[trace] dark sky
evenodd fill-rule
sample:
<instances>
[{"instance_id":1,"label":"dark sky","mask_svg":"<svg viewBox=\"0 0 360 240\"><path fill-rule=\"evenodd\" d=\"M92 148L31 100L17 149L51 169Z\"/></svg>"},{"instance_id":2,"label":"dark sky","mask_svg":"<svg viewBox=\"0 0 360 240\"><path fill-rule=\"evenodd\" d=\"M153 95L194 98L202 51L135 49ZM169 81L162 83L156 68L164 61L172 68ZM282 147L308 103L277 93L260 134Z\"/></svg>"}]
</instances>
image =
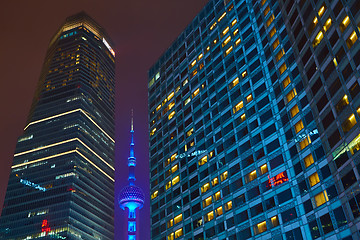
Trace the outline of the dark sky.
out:
<instances>
[{"instance_id":1,"label":"dark sky","mask_svg":"<svg viewBox=\"0 0 360 240\"><path fill-rule=\"evenodd\" d=\"M140 212L139 231L140 240L150 239L149 181L148 158L147 89L147 71L206 4L207 0L150 0L128 1L120 0L116 1L98 0L68 0L58 1L40 0L34 1L12 0L2 2L0 13L0 87L1 91L0 98L1 119L0 130L0 206L2 206L15 147L17 139L22 133L30 107L49 41L66 18L81 11L85 11L101 25L105 28L115 45L116 57L116 186L117 193L126 184L127 174L127 159L129 152L130 136L129 132L130 122L130 109L134 108L135 142L135 154L138 164L136 169L137 183L145 192L147 202ZM124 239L126 217L116 204L115 213L115 239L120 240Z\"/></svg>"}]
</instances>

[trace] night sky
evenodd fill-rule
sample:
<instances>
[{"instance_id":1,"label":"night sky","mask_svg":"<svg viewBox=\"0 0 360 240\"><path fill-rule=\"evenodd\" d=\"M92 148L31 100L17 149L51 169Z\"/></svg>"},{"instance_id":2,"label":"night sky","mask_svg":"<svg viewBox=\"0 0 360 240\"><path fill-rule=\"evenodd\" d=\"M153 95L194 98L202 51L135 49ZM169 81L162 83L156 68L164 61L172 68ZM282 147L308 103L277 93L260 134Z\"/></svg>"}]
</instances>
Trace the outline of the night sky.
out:
<instances>
[{"instance_id":1,"label":"night sky","mask_svg":"<svg viewBox=\"0 0 360 240\"><path fill-rule=\"evenodd\" d=\"M114 48L116 53L116 181L116 195L127 182L127 158L129 154L130 132L130 110L134 108L135 146L135 155L137 159L136 175L137 179L136 184L142 187L147 198L145 206L140 212L140 219L138 228L140 240L150 239L149 173L148 152L147 95L147 72L150 68L205 5L208 0L151 0L129 1L71 0L60 1L38 0L34 1L12 0L3 2L0 11L0 74L1 91L0 98L1 119L0 132L1 137L0 152L0 205L2 207L13 155L17 139L22 133L30 107L42 66L49 41L68 16L84 11L97 21L104 28L115 44ZM115 213L115 240L125 239L126 225L126 216L116 204Z\"/></svg>"}]
</instances>

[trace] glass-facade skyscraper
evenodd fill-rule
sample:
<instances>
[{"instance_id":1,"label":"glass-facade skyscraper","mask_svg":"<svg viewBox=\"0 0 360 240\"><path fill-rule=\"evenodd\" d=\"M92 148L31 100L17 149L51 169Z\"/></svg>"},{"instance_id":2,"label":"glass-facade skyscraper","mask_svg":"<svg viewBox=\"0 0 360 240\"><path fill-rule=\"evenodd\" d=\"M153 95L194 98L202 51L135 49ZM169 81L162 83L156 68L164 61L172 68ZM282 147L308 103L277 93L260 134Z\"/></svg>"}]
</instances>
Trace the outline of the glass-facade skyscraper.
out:
<instances>
[{"instance_id":1,"label":"glass-facade skyscraper","mask_svg":"<svg viewBox=\"0 0 360 240\"><path fill-rule=\"evenodd\" d=\"M207 4L149 71L148 93L149 101L151 211L152 239L192 239L196 240L205 239L359 239L360 198L359 191L360 156L358 152L360 141L360 94L359 80L360 48L360 3L355 0L288 1L278 0L211 0Z\"/></svg>"},{"instance_id":2,"label":"glass-facade skyscraper","mask_svg":"<svg viewBox=\"0 0 360 240\"><path fill-rule=\"evenodd\" d=\"M66 19L65 23L58 30L50 42L37 88L26 126L23 135L19 137L16 148L0 222L0 239L114 239L114 232L114 93L115 55L109 38L102 27L83 12Z\"/></svg>"}]
</instances>

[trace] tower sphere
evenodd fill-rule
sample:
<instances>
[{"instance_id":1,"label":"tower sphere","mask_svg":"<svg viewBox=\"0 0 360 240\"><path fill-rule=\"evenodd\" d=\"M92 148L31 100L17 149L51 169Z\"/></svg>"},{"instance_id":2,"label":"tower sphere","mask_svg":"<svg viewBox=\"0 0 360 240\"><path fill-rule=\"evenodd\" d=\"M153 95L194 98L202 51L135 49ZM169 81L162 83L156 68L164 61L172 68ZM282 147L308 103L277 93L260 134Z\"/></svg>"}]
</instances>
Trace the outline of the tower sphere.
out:
<instances>
[{"instance_id":1,"label":"tower sphere","mask_svg":"<svg viewBox=\"0 0 360 240\"><path fill-rule=\"evenodd\" d=\"M128 185L122 189L119 195L119 205L123 210L125 207L129 207L129 205L137 205L137 207L142 208L143 205L145 200L145 197L141 189L141 188L138 187L134 185Z\"/></svg>"}]
</instances>

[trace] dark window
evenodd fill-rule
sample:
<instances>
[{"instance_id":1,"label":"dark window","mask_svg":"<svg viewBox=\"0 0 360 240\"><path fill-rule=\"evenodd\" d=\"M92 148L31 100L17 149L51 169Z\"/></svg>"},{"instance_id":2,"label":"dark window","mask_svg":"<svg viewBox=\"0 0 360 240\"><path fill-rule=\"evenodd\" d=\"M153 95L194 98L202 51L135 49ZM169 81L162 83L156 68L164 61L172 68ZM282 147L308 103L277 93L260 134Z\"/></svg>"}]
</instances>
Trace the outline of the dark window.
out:
<instances>
[{"instance_id":1,"label":"dark window","mask_svg":"<svg viewBox=\"0 0 360 240\"><path fill-rule=\"evenodd\" d=\"M315 96L318 91L319 91L323 84L322 83L320 78L318 78L315 82L311 88L312 94Z\"/></svg>"},{"instance_id":2,"label":"dark window","mask_svg":"<svg viewBox=\"0 0 360 240\"><path fill-rule=\"evenodd\" d=\"M347 221L343 210L341 206L337 208L333 211L335 217L338 228L343 226L347 224Z\"/></svg>"},{"instance_id":3,"label":"dark window","mask_svg":"<svg viewBox=\"0 0 360 240\"><path fill-rule=\"evenodd\" d=\"M314 221L310 222L309 225L311 234L314 240L315 239L320 237L320 235L319 228L317 223L315 219Z\"/></svg>"},{"instance_id":4,"label":"dark window","mask_svg":"<svg viewBox=\"0 0 360 240\"><path fill-rule=\"evenodd\" d=\"M328 102L328 99L325 93L324 94L319 100L316 105L317 105L318 111L321 112L321 111L325 106Z\"/></svg>"},{"instance_id":5,"label":"dark window","mask_svg":"<svg viewBox=\"0 0 360 240\"><path fill-rule=\"evenodd\" d=\"M281 204L293 198L292 197L291 189L287 189L289 190L286 190L278 194L277 195L279 204Z\"/></svg>"},{"instance_id":6,"label":"dark window","mask_svg":"<svg viewBox=\"0 0 360 240\"><path fill-rule=\"evenodd\" d=\"M320 219L324 233L325 234L326 234L334 230L334 227L333 227L331 219L329 213L326 214L320 217Z\"/></svg>"},{"instance_id":7,"label":"dark window","mask_svg":"<svg viewBox=\"0 0 360 240\"><path fill-rule=\"evenodd\" d=\"M355 98L360 91L360 87L358 83L359 82L355 82L350 88L349 91L352 98Z\"/></svg>"},{"instance_id":8,"label":"dark window","mask_svg":"<svg viewBox=\"0 0 360 240\"><path fill-rule=\"evenodd\" d=\"M255 206L250 208L250 212L252 218L253 217L263 212L263 208L261 203L260 203L256 205Z\"/></svg>"},{"instance_id":9,"label":"dark window","mask_svg":"<svg viewBox=\"0 0 360 240\"><path fill-rule=\"evenodd\" d=\"M281 215L282 217L283 223L285 223L292 220L297 218L297 214L295 208L292 208L288 210L283 212Z\"/></svg>"},{"instance_id":10,"label":"dark window","mask_svg":"<svg viewBox=\"0 0 360 240\"><path fill-rule=\"evenodd\" d=\"M335 119L333 114L331 110L324 118L322 121L323 126L325 130L326 130Z\"/></svg>"},{"instance_id":11,"label":"dark window","mask_svg":"<svg viewBox=\"0 0 360 240\"><path fill-rule=\"evenodd\" d=\"M356 178L353 170L349 170L351 171L345 175L345 176L341 178L341 181L345 190L349 187L356 182Z\"/></svg>"},{"instance_id":12,"label":"dark window","mask_svg":"<svg viewBox=\"0 0 360 240\"><path fill-rule=\"evenodd\" d=\"M335 146L338 142L339 140L340 142L341 138L339 131L336 129L330 136L328 139L328 141L330 145L331 148Z\"/></svg>"}]
</instances>

